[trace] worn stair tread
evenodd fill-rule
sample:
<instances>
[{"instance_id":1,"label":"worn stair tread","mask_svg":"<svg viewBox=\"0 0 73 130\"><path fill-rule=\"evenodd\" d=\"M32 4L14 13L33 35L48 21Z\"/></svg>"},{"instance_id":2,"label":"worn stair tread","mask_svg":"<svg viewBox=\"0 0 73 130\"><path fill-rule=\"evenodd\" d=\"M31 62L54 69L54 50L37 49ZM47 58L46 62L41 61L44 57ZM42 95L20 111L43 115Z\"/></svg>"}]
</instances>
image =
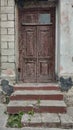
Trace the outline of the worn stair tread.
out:
<instances>
[{"instance_id":1,"label":"worn stair tread","mask_svg":"<svg viewBox=\"0 0 73 130\"><path fill-rule=\"evenodd\" d=\"M66 125L73 124L73 117L69 116L71 115L65 114L59 114L59 115L61 122L62 125L65 125L68 124Z\"/></svg>"},{"instance_id":2,"label":"worn stair tread","mask_svg":"<svg viewBox=\"0 0 73 130\"><path fill-rule=\"evenodd\" d=\"M40 113L42 114L38 113L34 113L34 115L33 116L29 116L29 114L24 114L22 117L22 118L21 122L24 123L29 123L29 117L31 117L31 119L30 123L43 123L41 122L46 123L44 122L48 123L46 122L51 123L60 123L60 120L58 114L50 113Z\"/></svg>"},{"instance_id":3,"label":"worn stair tread","mask_svg":"<svg viewBox=\"0 0 73 130\"><path fill-rule=\"evenodd\" d=\"M18 90L14 92L11 96L22 95L40 95L38 94L43 95L63 95L60 91L54 90L32 90L34 91L28 90Z\"/></svg>"},{"instance_id":4,"label":"worn stair tread","mask_svg":"<svg viewBox=\"0 0 73 130\"><path fill-rule=\"evenodd\" d=\"M42 83L44 84L40 83L22 83L18 84L15 84L14 88L15 87L44 87L44 86L48 87L51 86L58 87L60 86L56 83Z\"/></svg>"},{"instance_id":5,"label":"worn stair tread","mask_svg":"<svg viewBox=\"0 0 73 130\"><path fill-rule=\"evenodd\" d=\"M60 90L60 88L58 84L52 83L42 83L44 84L40 83L23 83L21 84L15 84L14 87L15 92L17 90L58 90L56 91Z\"/></svg>"},{"instance_id":6,"label":"worn stair tread","mask_svg":"<svg viewBox=\"0 0 73 130\"><path fill-rule=\"evenodd\" d=\"M36 100L24 100L26 101L22 100L12 100L14 101L10 101L8 105L8 107L24 107L29 106L27 107L32 107L36 106L36 105L38 101ZM42 106L49 107L53 106L56 107L66 107L66 103L65 105L64 101L56 100L41 100L39 105Z\"/></svg>"},{"instance_id":7,"label":"worn stair tread","mask_svg":"<svg viewBox=\"0 0 73 130\"><path fill-rule=\"evenodd\" d=\"M49 128L51 127L47 128L49 127L46 128L42 127L44 128L39 127L35 128L37 127L24 127L18 130L72 130L73 130L73 129L68 129L56 128ZM17 130L19 129L17 128L11 128L1 127L0 125L0 130Z\"/></svg>"},{"instance_id":8,"label":"worn stair tread","mask_svg":"<svg viewBox=\"0 0 73 130\"><path fill-rule=\"evenodd\" d=\"M31 116L30 117L31 120L29 121L29 115L28 114L24 114L22 117L21 124L22 122L23 126L26 126L27 123L28 127L30 123L30 126L41 126L39 125L43 126L45 123L45 126L55 127L54 126L65 128L73 128L73 118L71 117L67 114L62 114L48 113L40 113L42 114L38 113L34 113L34 114L35 115Z\"/></svg>"}]
</instances>

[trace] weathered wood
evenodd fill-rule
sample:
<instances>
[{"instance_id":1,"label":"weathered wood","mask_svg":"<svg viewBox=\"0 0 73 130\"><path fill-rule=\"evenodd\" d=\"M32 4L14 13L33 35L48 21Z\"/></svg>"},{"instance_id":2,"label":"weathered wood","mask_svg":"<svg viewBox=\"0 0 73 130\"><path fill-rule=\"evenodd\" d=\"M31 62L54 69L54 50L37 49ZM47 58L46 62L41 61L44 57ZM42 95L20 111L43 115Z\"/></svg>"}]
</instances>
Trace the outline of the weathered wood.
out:
<instances>
[{"instance_id":1,"label":"weathered wood","mask_svg":"<svg viewBox=\"0 0 73 130\"><path fill-rule=\"evenodd\" d=\"M20 80L24 82L46 82L53 81L55 77L55 8L51 8L47 10L46 9L30 10L19 9L19 60L20 76ZM45 19L47 17L46 21ZM46 17L44 16L46 15ZM48 19L50 20L47 20Z\"/></svg>"}]
</instances>

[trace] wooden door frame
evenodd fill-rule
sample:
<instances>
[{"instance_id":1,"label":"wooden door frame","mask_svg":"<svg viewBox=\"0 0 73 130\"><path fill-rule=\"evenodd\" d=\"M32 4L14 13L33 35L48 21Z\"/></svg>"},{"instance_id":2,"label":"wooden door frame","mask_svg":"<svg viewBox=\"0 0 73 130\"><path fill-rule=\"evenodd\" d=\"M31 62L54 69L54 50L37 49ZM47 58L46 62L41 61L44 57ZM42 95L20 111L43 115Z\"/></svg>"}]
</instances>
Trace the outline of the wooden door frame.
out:
<instances>
[{"instance_id":1,"label":"wooden door frame","mask_svg":"<svg viewBox=\"0 0 73 130\"><path fill-rule=\"evenodd\" d=\"M19 52L18 49L16 49L17 52L16 54L16 74L17 76L16 78L18 82L18 62L19 62ZM41 12L42 10L50 10L48 8L45 8L46 7L39 9ZM16 15L15 15L17 18L18 19L18 11L17 10L18 10L18 8L16 9ZM18 42L17 41L16 48L18 48ZM54 62L55 62L56 56L54 56ZM56 7L54 7L55 8L55 14L56 14ZM16 33L16 37L18 37L18 34ZM19 32L18 29L16 28L17 32ZM55 25L56 25L56 20L55 20ZM56 27L55 27L55 32L56 32ZM34 8L30 10L34 10ZM37 10L37 8L35 8L35 10ZM55 15L55 19L56 19L56 15ZM25 10L28 10L28 9L25 9ZM20 22L17 20L17 22ZM55 35L55 38L56 38L56 35ZM55 46L56 46L56 43L55 43ZM54 63L54 66L56 63ZM55 71L55 68L54 68L54 71ZM56 50L56 48L54 50ZM19 25L16 25L19 26ZM57 34L55 33L55 34ZM55 40L55 41L57 41ZM18 39L18 38L17 38ZM17 40L18 41L18 40ZM18 54L17 54L18 53Z\"/></svg>"}]
</instances>

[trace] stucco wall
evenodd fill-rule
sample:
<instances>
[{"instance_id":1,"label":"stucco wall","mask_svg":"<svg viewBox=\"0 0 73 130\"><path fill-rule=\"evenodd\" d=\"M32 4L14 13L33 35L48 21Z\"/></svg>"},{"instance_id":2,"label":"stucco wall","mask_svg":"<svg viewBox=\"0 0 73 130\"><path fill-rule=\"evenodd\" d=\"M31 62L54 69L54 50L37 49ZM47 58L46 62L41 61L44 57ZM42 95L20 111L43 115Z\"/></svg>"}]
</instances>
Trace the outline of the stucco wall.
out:
<instances>
[{"instance_id":1,"label":"stucco wall","mask_svg":"<svg viewBox=\"0 0 73 130\"><path fill-rule=\"evenodd\" d=\"M60 0L60 73L58 74L65 76L70 76L72 75L73 77L73 0Z\"/></svg>"}]
</instances>

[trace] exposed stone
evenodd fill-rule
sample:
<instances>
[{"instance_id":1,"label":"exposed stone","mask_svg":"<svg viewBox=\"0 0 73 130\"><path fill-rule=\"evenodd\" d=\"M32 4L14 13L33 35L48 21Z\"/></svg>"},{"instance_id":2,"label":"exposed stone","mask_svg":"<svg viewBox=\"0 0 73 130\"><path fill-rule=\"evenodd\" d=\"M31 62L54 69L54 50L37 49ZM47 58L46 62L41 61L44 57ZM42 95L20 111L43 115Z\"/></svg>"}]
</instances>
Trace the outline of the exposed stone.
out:
<instances>
[{"instance_id":1,"label":"exposed stone","mask_svg":"<svg viewBox=\"0 0 73 130\"><path fill-rule=\"evenodd\" d=\"M1 9L1 13L7 14L11 14L14 13L14 7L2 7Z\"/></svg>"},{"instance_id":2,"label":"exposed stone","mask_svg":"<svg viewBox=\"0 0 73 130\"><path fill-rule=\"evenodd\" d=\"M3 72L7 75L14 75L15 73L13 69L7 68L9 69L4 70Z\"/></svg>"},{"instance_id":3,"label":"exposed stone","mask_svg":"<svg viewBox=\"0 0 73 130\"><path fill-rule=\"evenodd\" d=\"M3 49L2 48L1 53L3 56L8 56L6 55L10 56L14 56L14 52L15 54L14 49Z\"/></svg>"},{"instance_id":4,"label":"exposed stone","mask_svg":"<svg viewBox=\"0 0 73 130\"><path fill-rule=\"evenodd\" d=\"M3 62L7 62L8 60L8 56L1 56L1 61Z\"/></svg>"},{"instance_id":5,"label":"exposed stone","mask_svg":"<svg viewBox=\"0 0 73 130\"><path fill-rule=\"evenodd\" d=\"M14 28L8 28L8 34L14 34Z\"/></svg>"},{"instance_id":6,"label":"exposed stone","mask_svg":"<svg viewBox=\"0 0 73 130\"><path fill-rule=\"evenodd\" d=\"M1 0L1 6L7 6L7 0Z\"/></svg>"},{"instance_id":7,"label":"exposed stone","mask_svg":"<svg viewBox=\"0 0 73 130\"><path fill-rule=\"evenodd\" d=\"M10 69L8 68L12 69L15 69L15 64L13 63L9 63L5 62L7 63L2 63L2 69Z\"/></svg>"},{"instance_id":8,"label":"exposed stone","mask_svg":"<svg viewBox=\"0 0 73 130\"><path fill-rule=\"evenodd\" d=\"M1 34L7 34L7 28L1 28Z\"/></svg>"},{"instance_id":9,"label":"exposed stone","mask_svg":"<svg viewBox=\"0 0 73 130\"><path fill-rule=\"evenodd\" d=\"M14 21L4 21L2 22L1 23L1 27L6 28L10 27L14 27Z\"/></svg>"},{"instance_id":10,"label":"exposed stone","mask_svg":"<svg viewBox=\"0 0 73 130\"><path fill-rule=\"evenodd\" d=\"M5 41L9 42L10 41L14 41L14 35L2 35L1 38L2 43L4 41L5 43Z\"/></svg>"},{"instance_id":11,"label":"exposed stone","mask_svg":"<svg viewBox=\"0 0 73 130\"><path fill-rule=\"evenodd\" d=\"M8 20L14 20L14 14L8 14Z\"/></svg>"},{"instance_id":12,"label":"exposed stone","mask_svg":"<svg viewBox=\"0 0 73 130\"><path fill-rule=\"evenodd\" d=\"M13 56L8 56L8 62L15 62L15 57Z\"/></svg>"},{"instance_id":13,"label":"exposed stone","mask_svg":"<svg viewBox=\"0 0 73 130\"><path fill-rule=\"evenodd\" d=\"M1 21L7 21L7 14L1 14Z\"/></svg>"},{"instance_id":14,"label":"exposed stone","mask_svg":"<svg viewBox=\"0 0 73 130\"><path fill-rule=\"evenodd\" d=\"M14 42L8 42L8 46L11 50L13 48L14 50Z\"/></svg>"},{"instance_id":15,"label":"exposed stone","mask_svg":"<svg viewBox=\"0 0 73 130\"><path fill-rule=\"evenodd\" d=\"M67 114L59 114L61 122L61 126L64 128L72 128L73 126L73 118Z\"/></svg>"},{"instance_id":16,"label":"exposed stone","mask_svg":"<svg viewBox=\"0 0 73 130\"><path fill-rule=\"evenodd\" d=\"M1 42L1 48L3 49L7 49L7 42Z\"/></svg>"},{"instance_id":17,"label":"exposed stone","mask_svg":"<svg viewBox=\"0 0 73 130\"><path fill-rule=\"evenodd\" d=\"M14 0L8 0L8 6L11 6L9 7L14 6Z\"/></svg>"}]
</instances>

